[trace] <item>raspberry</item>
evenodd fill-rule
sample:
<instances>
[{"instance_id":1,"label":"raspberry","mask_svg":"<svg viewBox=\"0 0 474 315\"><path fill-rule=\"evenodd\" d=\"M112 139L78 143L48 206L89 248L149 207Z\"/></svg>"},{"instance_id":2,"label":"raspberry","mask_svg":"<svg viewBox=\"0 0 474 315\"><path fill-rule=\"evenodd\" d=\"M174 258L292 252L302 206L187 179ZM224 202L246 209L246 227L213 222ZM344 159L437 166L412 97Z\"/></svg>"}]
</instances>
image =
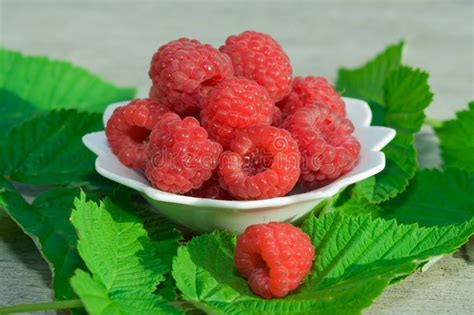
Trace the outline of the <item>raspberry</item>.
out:
<instances>
[{"instance_id":1,"label":"raspberry","mask_svg":"<svg viewBox=\"0 0 474 315\"><path fill-rule=\"evenodd\" d=\"M201 98L207 94L208 90L221 81L225 79L233 76L234 71L229 57L211 46L207 44L202 44L196 40L183 38L172 41L158 49L153 56L149 71L149 75L153 84L150 90L150 97L156 98L175 111L182 116L193 115L199 112Z\"/></svg>"},{"instance_id":2,"label":"raspberry","mask_svg":"<svg viewBox=\"0 0 474 315\"><path fill-rule=\"evenodd\" d=\"M279 107L275 107L274 113L272 117L272 123L271 125L276 127L280 127L282 125L283 121L282 113Z\"/></svg>"},{"instance_id":3,"label":"raspberry","mask_svg":"<svg viewBox=\"0 0 474 315\"><path fill-rule=\"evenodd\" d=\"M302 157L301 162L301 176L300 181L308 187L320 187L336 179L351 170L355 165L358 159L360 151L360 145L356 138L350 135L353 131L353 124L346 118L341 117L332 112L325 104L315 104L297 109L295 113L286 119L282 126L286 129L289 130L293 137L297 140Z\"/></svg>"},{"instance_id":4,"label":"raspberry","mask_svg":"<svg viewBox=\"0 0 474 315\"><path fill-rule=\"evenodd\" d=\"M204 198L222 200L229 200L233 199L226 190L223 189L219 184L219 180L217 175L210 178L210 179L203 183L201 187L197 189L194 189L187 193L188 197L189 196L200 198Z\"/></svg>"},{"instance_id":5,"label":"raspberry","mask_svg":"<svg viewBox=\"0 0 474 315\"><path fill-rule=\"evenodd\" d=\"M255 81L266 88L270 96L274 102L280 101L290 92L292 79L292 68L288 57L279 44L269 35L252 31L246 31L239 35L235 35L228 37L224 45L219 48L220 51L230 56L235 72L235 76L242 76Z\"/></svg>"},{"instance_id":6,"label":"raspberry","mask_svg":"<svg viewBox=\"0 0 474 315\"><path fill-rule=\"evenodd\" d=\"M144 169L146 160L145 155L145 146L152 129L157 122L164 114L170 110L155 100L147 99L136 99L125 106L116 108L111 117L108 121L105 130L106 136L112 151L124 165L138 169Z\"/></svg>"},{"instance_id":7,"label":"raspberry","mask_svg":"<svg viewBox=\"0 0 474 315\"><path fill-rule=\"evenodd\" d=\"M254 293L264 298L283 297L300 285L304 277L310 272L315 253L314 249L308 236L298 228L290 224L281 222L272 222L267 224L257 224L249 226L238 238L235 250L234 262L240 274L248 280L249 286Z\"/></svg>"},{"instance_id":8,"label":"raspberry","mask_svg":"<svg viewBox=\"0 0 474 315\"><path fill-rule=\"evenodd\" d=\"M325 104L333 111L340 116L345 117L345 104L340 96L324 77L306 76L308 77L298 77L294 78L291 91L289 95L277 104L281 110L284 118L294 113L299 108L308 105L319 103Z\"/></svg>"},{"instance_id":9,"label":"raspberry","mask_svg":"<svg viewBox=\"0 0 474 315\"><path fill-rule=\"evenodd\" d=\"M201 122L208 132L210 137L221 143L224 148L228 148L237 130L241 129L248 126L259 124L264 124L271 125L275 108L266 90L255 82L244 78L235 77L227 80L214 87L203 101L204 107L201 113Z\"/></svg>"},{"instance_id":10,"label":"raspberry","mask_svg":"<svg viewBox=\"0 0 474 315\"><path fill-rule=\"evenodd\" d=\"M219 155L222 151L221 145L209 139L206 130L200 126L198 121L192 117L187 117L181 120L177 114L173 113L169 113L164 115L152 130L146 152L148 160L146 165L145 174L153 186L164 191L183 194L193 189L199 188L206 181L211 177L218 164Z\"/></svg>"},{"instance_id":11,"label":"raspberry","mask_svg":"<svg viewBox=\"0 0 474 315\"><path fill-rule=\"evenodd\" d=\"M224 152L219 164L220 183L222 187L235 197L242 200L263 199L284 196L292 189L298 180L300 173L300 155L297 143L286 130L266 125L258 125L244 128L236 134L229 151Z\"/></svg>"}]
</instances>

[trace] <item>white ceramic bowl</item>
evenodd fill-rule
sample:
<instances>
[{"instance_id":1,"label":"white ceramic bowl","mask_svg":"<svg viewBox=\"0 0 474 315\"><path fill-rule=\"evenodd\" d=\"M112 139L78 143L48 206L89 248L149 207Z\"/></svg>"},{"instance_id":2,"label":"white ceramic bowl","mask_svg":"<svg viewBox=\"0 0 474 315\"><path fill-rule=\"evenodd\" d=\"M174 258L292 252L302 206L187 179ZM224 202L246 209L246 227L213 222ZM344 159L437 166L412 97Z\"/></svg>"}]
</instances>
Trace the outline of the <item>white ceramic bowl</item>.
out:
<instances>
[{"instance_id":1,"label":"white ceramic bowl","mask_svg":"<svg viewBox=\"0 0 474 315\"><path fill-rule=\"evenodd\" d=\"M344 98L348 117L353 122L355 129L354 134L361 143L361 154L359 163L352 171L326 186L309 192L271 199L251 201L232 201L216 200L183 196L169 193L153 188L142 174L121 164L110 149L104 131L87 134L83 138L84 144L98 156L95 165L98 173L109 179L139 191L148 202L160 213L168 218L193 230L202 232L217 229L224 229L237 233L243 231L248 225L273 221L279 221L294 222L302 219L322 201L334 195L344 187L379 173L385 166L385 155L379 151L395 137L395 130L384 127L370 126L372 114L367 103L358 99ZM128 102L121 102L109 105L104 113L103 119L105 124L110 117L114 109Z\"/></svg>"}]
</instances>

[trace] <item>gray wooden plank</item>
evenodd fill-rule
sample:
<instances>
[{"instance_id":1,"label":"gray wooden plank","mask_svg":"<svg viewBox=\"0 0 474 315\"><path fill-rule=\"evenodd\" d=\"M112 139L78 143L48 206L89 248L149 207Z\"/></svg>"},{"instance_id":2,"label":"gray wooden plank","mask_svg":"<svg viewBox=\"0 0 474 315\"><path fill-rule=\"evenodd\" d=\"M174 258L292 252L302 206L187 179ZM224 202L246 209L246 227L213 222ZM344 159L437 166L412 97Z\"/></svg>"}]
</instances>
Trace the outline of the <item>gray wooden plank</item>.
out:
<instances>
[{"instance_id":1,"label":"gray wooden plank","mask_svg":"<svg viewBox=\"0 0 474 315\"><path fill-rule=\"evenodd\" d=\"M23 233L19 227L10 219L0 214L0 306L34 303L51 301L53 297L53 293L50 287L51 279L49 268L34 245L31 239ZM38 312L34 314L53 314L56 312Z\"/></svg>"}]
</instances>

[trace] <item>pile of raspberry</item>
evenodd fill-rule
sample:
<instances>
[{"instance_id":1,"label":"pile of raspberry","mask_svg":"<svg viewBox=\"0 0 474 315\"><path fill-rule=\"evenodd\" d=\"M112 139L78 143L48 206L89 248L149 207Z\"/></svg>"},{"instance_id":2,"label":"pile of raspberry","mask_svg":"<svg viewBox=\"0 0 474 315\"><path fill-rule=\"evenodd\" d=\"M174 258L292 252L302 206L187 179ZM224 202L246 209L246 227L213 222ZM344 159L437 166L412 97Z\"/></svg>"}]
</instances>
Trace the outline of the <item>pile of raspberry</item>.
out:
<instances>
[{"instance_id":1,"label":"pile of raspberry","mask_svg":"<svg viewBox=\"0 0 474 315\"><path fill-rule=\"evenodd\" d=\"M296 188L309 190L324 186L350 171L358 161L361 145L352 135L354 127L346 115L344 102L331 84L323 77L293 77L289 57L271 35L250 31L228 37L219 49L192 39L182 38L172 41L158 49L152 58L148 74L152 83L148 98L134 100L127 105L116 109L106 126L106 135L112 151L124 165L142 172L154 187L166 192L204 198L231 200L255 200L285 196Z\"/></svg>"}]
</instances>

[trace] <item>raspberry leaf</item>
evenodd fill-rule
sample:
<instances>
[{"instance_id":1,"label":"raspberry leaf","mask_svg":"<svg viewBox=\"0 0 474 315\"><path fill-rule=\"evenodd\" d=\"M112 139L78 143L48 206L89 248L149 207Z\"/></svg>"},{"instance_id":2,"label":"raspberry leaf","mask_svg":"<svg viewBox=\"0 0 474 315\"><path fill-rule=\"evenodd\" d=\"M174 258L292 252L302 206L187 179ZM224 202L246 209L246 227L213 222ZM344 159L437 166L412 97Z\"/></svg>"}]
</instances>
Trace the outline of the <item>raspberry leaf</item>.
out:
<instances>
[{"instance_id":1,"label":"raspberry leaf","mask_svg":"<svg viewBox=\"0 0 474 315\"><path fill-rule=\"evenodd\" d=\"M384 87L385 102L384 102L386 110L385 117L385 124L390 127L395 128L398 132L415 133L419 131L425 118L424 109L429 105L433 98L428 81L429 74L424 71L405 66L402 66L387 77Z\"/></svg>"},{"instance_id":2,"label":"raspberry leaf","mask_svg":"<svg viewBox=\"0 0 474 315\"><path fill-rule=\"evenodd\" d=\"M171 314L179 312L158 295L154 294L157 284L164 280L164 275L169 269L156 254L157 246L150 239L140 219L135 215L123 208L112 199L108 198L98 204L87 200L83 193L80 198L76 200L71 219L79 237L78 246L79 252L93 276L79 269L71 280L72 286L81 299L88 312L92 314Z\"/></svg>"},{"instance_id":3,"label":"raspberry leaf","mask_svg":"<svg viewBox=\"0 0 474 315\"><path fill-rule=\"evenodd\" d=\"M93 182L103 188L104 182L98 182L89 177L93 169L93 155L82 147L80 138L84 133L102 128L99 115L108 104L125 99L133 98L135 91L131 89L118 88L83 69L64 61L50 59L40 56L25 56L17 52L0 48L0 59L2 66L0 70L0 123L2 130L0 137L0 151L4 153L0 159L0 171L14 180L31 184L58 184L84 182ZM60 112L63 114L53 114L48 111L60 109L78 109L92 114L76 113L72 110ZM41 144L36 147L37 141Z\"/></svg>"},{"instance_id":4,"label":"raspberry leaf","mask_svg":"<svg viewBox=\"0 0 474 315\"><path fill-rule=\"evenodd\" d=\"M444 162L444 166L458 168L473 172L474 172L474 100L468 104L469 109L456 113L456 119L450 120L443 123L441 127L434 129L440 141L441 154Z\"/></svg>"},{"instance_id":5,"label":"raspberry leaf","mask_svg":"<svg viewBox=\"0 0 474 315\"><path fill-rule=\"evenodd\" d=\"M414 146L414 134L419 131L425 118L424 109L430 104L432 97L428 83L428 73L405 66L401 66L387 77L383 88L384 96L383 102L377 106L378 121L383 121L385 125L396 129L397 133L395 138L383 151L386 155L387 162L384 171L355 185L354 191L371 202L379 203L394 197L406 188L410 179L414 176L417 166L416 152ZM372 108L376 107L372 103Z\"/></svg>"},{"instance_id":6,"label":"raspberry leaf","mask_svg":"<svg viewBox=\"0 0 474 315\"><path fill-rule=\"evenodd\" d=\"M342 280L349 280L353 275L358 274L376 275L378 270L389 273L399 265L406 264L411 265L411 272L426 262L432 257L451 253L466 242L474 233L474 217L462 224L439 227L420 227L416 224L405 225L397 224L394 220L376 219L367 214L358 216L347 216L340 213L324 215L320 218L311 217L303 224L303 230L310 235L316 251L319 255L316 259L313 269L318 271L316 278L318 284L325 283L336 283Z\"/></svg>"},{"instance_id":7,"label":"raspberry leaf","mask_svg":"<svg viewBox=\"0 0 474 315\"><path fill-rule=\"evenodd\" d=\"M173 256L175 256L180 242L183 241L182 233L177 230L176 225L165 218L152 212L154 210L146 209L141 209L137 213L143 222L151 240L156 243L158 252L163 254L162 262L171 269Z\"/></svg>"},{"instance_id":8,"label":"raspberry leaf","mask_svg":"<svg viewBox=\"0 0 474 315\"><path fill-rule=\"evenodd\" d=\"M76 189L54 189L40 194L31 205L26 202L21 195L17 193L13 186L0 178L0 208L3 208L8 214L34 242L49 265L52 271L53 277L53 286L56 299L69 299L76 296L69 284L69 279L73 274L75 269L84 267L82 260L77 253L76 246L77 237L73 227L69 222L69 218L73 204L73 200L80 192Z\"/></svg>"},{"instance_id":9,"label":"raspberry leaf","mask_svg":"<svg viewBox=\"0 0 474 315\"><path fill-rule=\"evenodd\" d=\"M7 123L6 127L11 127L22 122L38 112L56 109L77 109L85 111L101 113L108 104L119 101L133 98L135 93L134 89L126 88L119 88L103 80L97 76L84 69L65 61L48 59L42 56L26 56L16 51L0 48L0 62L2 66L0 70L0 125Z\"/></svg>"},{"instance_id":10,"label":"raspberry leaf","mask_svg":"<svg viewBox=\"0 0 474 315\"><path fill-rule=\"evenodd\" d=\"M418 171L407 190L402 194L384 204L383 205L384 211L381 216L389 219L394 218L401 223L417 223L424 226L443 226L453 224L460 224L471 220L474 216L474 200L469 193L474 191L474 173L469 173L464 171L453 169L448 169L443 171L435 170L424 170Z\"/></svg>"},{"instance_id":11,"label":"raspberry leaf","mask_svg":"<svg viewBox=\"0 0 474 315\"><path fill-rule=\"evenodd\" d=\"M15 94L8 91L4 89L0 89L0 124L2 127L2 131L0 134L0 143L3 142L6 137L11 129L19 124L24 120L33 118L33 117L37 111L35 107Z\"/></svg>"},{"instance_id":12,"label":"raspberry leaf","mask_svg":"<svg viewBox=\"0 0 474 315\"><path fill-rule=\"evenodd\" d=\"M283 299L264 300L254 295L248 288L246 280L240 277L234 267L233 258L235 238L227 233L217 232L193 238L186 246L180 247L173 264L173 275L184 299L207 312L219 314L296 314L319 313L356 314L369 305L389 285L398 279L412 273L432 257L453 252L467 240L474 232L474 218L465 224L444 227L421 228L416 225L398 225L392 220L374 219L368 214L357 216L346 216L340 213L325 214L320 218L310 217L303 226L303 230L308 233L316 250L316 256L312 271L305 283L300 288Z\"/></svg>"},{"instance_id":13,"label":"raspberry leaf","mask_svg":"<svg viewBox=\"0 0 474 315\"><path fill-rule=\"evenodd\" d=\"M341 212L348 215L357 215L370 213L374 217L378 216L384 211L381 205L373 203L371 203L365 198L353 192L354 191L350 188L344 190L334 197L327 200L327 202L323 206L321 210L321 214L324 214L334 212Z\"/></svg>"},{"instance_id":14,"label":"raspberry leaf","mask_svg":"<svg viewBox=\"0 0 474 315\"><path fill-rule=\"evenodd\" d=\"M401 42L400 43L387 47L384 51L366 64L358 68L352 69L347 69L343 68L339 70L338 77L336 84L336 89L343 93L346 96L363 99L369 102L374 102L382 104L384 101L384 93L383 89L386 77L394 70L398 69L401 65L402 57L405 43Z\"/></svg>"},{"instance_id":15,"label":"raspberry leaf","mask_svg":"<svg viewBox=\"0 0 474 315\"><path fill-rule=\"evenodd\" d=\"M362 197L373 203L379 203L395 196L403 191L407 186L410 180L413 176L416 170L417 164L415 148L413 146L414 136L409 134L398 134L390 144L385 147L383 151L386 156L386 165L384 170L379 174L357 183L353 189L354 193L358 194Z\"/></svg>"},{"instance_id":16,"label":"raspberry leaf","mask_svg":"<svg viewBox=\"0 0 474 315\"><path fill-rule=\"evenodd\" d=\"M5 175L16 181L31 184L67 184L85 182L91 179L91 176L95 175L94 164L94 155L85 148L81 141L81 137L86 133L102 129L100 114L79 112L72 110L61 110L48 112L22 124L14 128L0 145L0 171Z\"/></svg>"},{"instance_id":17,"label":"raspberry leaf","mask_svg":"<svg viewBox=\"0 0 474 315\"><path fill-rule=\"evenodd\" d=\"M416 152L414 148L414 133L419 131L425 117L423 111L430 104L432 97L428 83L428 74L422 71L413 69L402 65L403 42L390 46L383 52L363 66L352 70L340 69L336 87L345 94L343 95L362 99L367 101L371 107L373 114L373 124L389 126L397 130L397 136L384 150L387 160L387 164L384 171L373 177L358 183L355 187L356 192L371 202L378 203L392 198L401 192L407 187L409 180L413 177L417 167Z\"/></svg>"},{"instance_id":18,"label":"raspberry leaf","mask_svg":"<svg viewBox=\"0 0 474 315\"><path fill-rule=\"evenodd\" d=\"M147 230L149 237L154 243L156 246L157 255L163 264L167 266L168 270L171 271L173 257L176 256L179 243L184 240L181 232L177 230L176 225L165 218L155 213L154 210L149 207L143 207L143 204L133 204L128 197L132 191L121 186L120 188L116 190L112 197L114 202L128 209L134 209L137 214L142 221L145 229ZM171 276L166 276L166 279L158 285L156 293L160 295L168 301L173 301L177 299L178 295L176 291L175 282Z\"/></svg>"},{"instance_id":19,"label":"raspberry leaf","mask_svg":"<svg viewBox=\"0 0 474 315\"><path fill-rule=\"evenodd\" d=\"M474 218L474 202L470 196L470 192L474 190L474 174L457 169L435 170L424 169L417 172L409 186L403 193L388 201L380 204L374 204L349 189L347 189L327 202L322 209L322 213L341 212L345 214L356 215L369 212L372 216L379 216L385 219L396 219L398 223L408 224L415 223L421 226L445 226L453 224L462 224Z\"/></svg>"}]
</instances>

